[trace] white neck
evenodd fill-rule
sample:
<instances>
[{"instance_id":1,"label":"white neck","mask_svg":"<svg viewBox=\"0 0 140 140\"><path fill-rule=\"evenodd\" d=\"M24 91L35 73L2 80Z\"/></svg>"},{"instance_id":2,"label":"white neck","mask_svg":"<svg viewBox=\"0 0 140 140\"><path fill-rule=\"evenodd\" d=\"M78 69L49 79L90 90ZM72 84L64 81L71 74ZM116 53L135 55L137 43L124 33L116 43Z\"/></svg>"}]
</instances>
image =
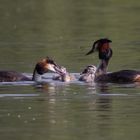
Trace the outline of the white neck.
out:
<instances>
[{"instance_id":1,"label":"white neck","mask_svg":"<svg viewBox=\"0 0 140 140\"><path fill-rule=\"evenodd\" d=\"M38 74L36 70L35 70L33 74L33 76L32 80L36 82L40 82L42 78L40 74Z\"/></svg>"},{"instance_id":2,"label":"white neck","mask_svg":"<svg viewBox=\"0 0 140 140\"><path fill-rule=\"evenodd\" d=\"M101 60L101 61L98 67L97 68L96 72L96 76L100 75L108 73L107 72L107 70L108 62L104 60Z\"/></svg>"}]
</instances>

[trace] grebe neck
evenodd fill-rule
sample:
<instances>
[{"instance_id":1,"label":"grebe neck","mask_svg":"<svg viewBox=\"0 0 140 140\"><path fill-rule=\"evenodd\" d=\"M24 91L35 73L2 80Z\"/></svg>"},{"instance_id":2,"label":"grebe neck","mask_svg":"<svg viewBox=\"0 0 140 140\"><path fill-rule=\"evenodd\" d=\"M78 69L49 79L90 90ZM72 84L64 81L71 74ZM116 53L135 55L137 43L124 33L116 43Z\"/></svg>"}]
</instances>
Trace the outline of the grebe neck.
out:
<instances>
[{"instance_id":1,"label":"grebe neck","mask_svg":"<svg viewBox=\"0 0 140 140\"><path fill-rule=\"evenodd\" d=\"M32 81L39 82L40 82L42 77L41 77L40 73L39 75L36 69L34 69L32 80Z\"/></svg>"},{"instance_id":2,"label":"grebe neck","mask_svg":"<svg viewBox=\"0 0 140 140\"><path fill-rule=\"evenodd\" d=\"M101 60L100 63L97 68L95 75L98 76L104 74L108 73L107 72L107 69L109 61L110 60Z\"/></svg>"}]
</instances>

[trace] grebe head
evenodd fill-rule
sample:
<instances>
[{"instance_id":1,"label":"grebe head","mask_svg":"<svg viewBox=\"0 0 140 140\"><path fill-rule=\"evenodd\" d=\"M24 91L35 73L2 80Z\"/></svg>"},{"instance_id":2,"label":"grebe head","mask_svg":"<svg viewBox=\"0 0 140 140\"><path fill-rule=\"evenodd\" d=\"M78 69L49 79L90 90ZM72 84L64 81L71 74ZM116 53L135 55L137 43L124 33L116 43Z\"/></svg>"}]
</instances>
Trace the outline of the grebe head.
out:
<instances>
[{"instance_id":1,"label":"grebe head","mask_svg":"<svg viewBox=\"0 0 140 140\"><path fill-rule=\"evenodd\" d=\"M94 42L91 50L87 53L85 54L88 55L96 51L100 51L102 47L102 50L104 48L105 49L109 48L109 43L113 42L112 41L106 38L101 38L103 39L100 39Z\"/></svg>"},{"instance_id":2,"label":"grebe head","mask_svg":"<svg viewBox=\"0 0 140 140\"><path fill-rule=\"evenodd\" d=\"M81 75L79 79L81 81L90 82L94 82L95 78L96 68L97 70L96 66L92 65L87 66L83 71L82 71L80 75Z\"/></svg>"},{"instance_id":3,"label":"grebe head","mask_svg":"<svg viewBox=\"0 0 140 140\"><path fill-rule=\"evenodd\" d=\"M95 41L92 47L92 49L85 55L88 55L96 51L100 52L99 53L99 59L106 60L111 58L112 56L112 50L109 45L109 43L113 42L112 41L106 38L102 38L104 39L100 39L96 41Z\"/></svg>"},{"instance_id":4,"label":"grebe head","mask_svg":"<svg viewBox=\"0 0 140 140\"><path fill-rule=\"evenodd\" d=\"M88 55L96 51L100 52L99 53L99 59L101 60L99 65L96 71L96 75L101 75L106 73L107 72L107 68L109 61L112 56L113 52L111 48L110 49L110 44L112 41L106 38L102 38L104 39L100 39L96 41L95 41L92 47L92 49L85 55Z\"/></svg>"},{"instance_id":5,"label":"grebe head","mask_svg":"<svg viewBox=\"0 0 140 140\"><path fill-rule=\"evenodd\" d=\"M42 75L48 72L49 71L57 73L60 73L61 72L61 68L58 64L48 57L45 58L39 61L36 65L33 73L33 77L32 80L39 81L40 79L40 75Z\"/></svg>"},{"instance_id":6,"label":"grebe head","mask_svg":"<svg viewBox=\"0 0 140 140\"><path fill-rule=\"evenodd\" d=\"M36 64L35 68L38 74L42 75L43 74L49 71L56 72L57 73L61 71L61 67L57 64L55 64L57 63L53 61L55 60L53 60L48 57L44 58L46 59L43 59Z\"/></svg>"}]
</instances>

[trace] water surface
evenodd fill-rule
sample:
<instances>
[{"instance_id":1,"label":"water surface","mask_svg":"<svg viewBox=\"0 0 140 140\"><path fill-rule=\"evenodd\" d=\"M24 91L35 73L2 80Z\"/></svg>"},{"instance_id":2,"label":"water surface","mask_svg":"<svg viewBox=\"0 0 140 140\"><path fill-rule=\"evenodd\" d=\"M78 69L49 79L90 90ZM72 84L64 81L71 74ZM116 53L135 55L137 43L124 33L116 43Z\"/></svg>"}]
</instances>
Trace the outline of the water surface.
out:
<instances>
[{"instance_id":1,"label":"water surface","mask_svg":"<svg viewBox=\"0 0 140 140\"><path fill-rule=\"evenodd\" d=\"M140 69L139 61L140 59L139 50L140 41L139 37L140 26L139 28L140 19L138 16L140 12L140 0L134 0L125 1L117 0L108 0L104 1L98 0L82 0L78 1L54 0L17 0L14 1L6 0L0 2L0 15L1 19L0 26L0 69L13 70L31 74L37 61L47 56L52 57L57 63L66 67L71 72L77 73L81 72L86 65L93 64L97 65L99 63L97 53L90 56L85 56L85 54L90 48L94 40L104 37L110 38L113 42L111 45L114 53L109 66L109 71L115 71L121 69ZM0 139L9 140L25 140L30 139L39 140L91 140L95 139L102 140L139 140L140 136L139 132L140 128L140 113L139 109L140 103L140 88L139 84L133 85L124 85L112 84L102 85L82 83L73 83L51 82L36 85L34 82L26 82L22 83L0 83Z\"/></svg>"}]
</instances>

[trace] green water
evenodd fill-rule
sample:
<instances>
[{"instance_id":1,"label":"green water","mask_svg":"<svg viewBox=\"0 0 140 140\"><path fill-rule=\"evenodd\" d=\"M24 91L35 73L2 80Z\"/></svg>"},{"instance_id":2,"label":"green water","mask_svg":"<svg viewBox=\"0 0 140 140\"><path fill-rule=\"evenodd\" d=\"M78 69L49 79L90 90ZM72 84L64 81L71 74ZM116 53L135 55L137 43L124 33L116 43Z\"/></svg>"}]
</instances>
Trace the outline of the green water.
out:
<instances>
[{"instance_id":1,"label":"green water","mask_svg":"<svg viewBox=\"0 0 140 140\"><path fill-rule=\"evenodd\" d=\"M97 65L99 61L96 53L90 56L85 56L85 54L90 48L95 40L100 38L107 37L113 41L111 45L114 53L109 66L109 71L115 71L121 69L140 69L139 61L140 61L139 49L140 43L140 20L139 16L140 10L140 0L107 0L105 1L97 0L26 0L0 1L0 69L13 70L28 73L32 73L35 63L41 58L48 56L52 57L57 63L66 67L71 72L81 72L86 65L91 64ZM131 139L140 140L140 131L140 86L124 85L119 85L97 86L85 84L59 84L52 83L39 86L25 85L0 85L0 139L7 140L64 140L133 140Z\"/></svg>"}]
</instances>

